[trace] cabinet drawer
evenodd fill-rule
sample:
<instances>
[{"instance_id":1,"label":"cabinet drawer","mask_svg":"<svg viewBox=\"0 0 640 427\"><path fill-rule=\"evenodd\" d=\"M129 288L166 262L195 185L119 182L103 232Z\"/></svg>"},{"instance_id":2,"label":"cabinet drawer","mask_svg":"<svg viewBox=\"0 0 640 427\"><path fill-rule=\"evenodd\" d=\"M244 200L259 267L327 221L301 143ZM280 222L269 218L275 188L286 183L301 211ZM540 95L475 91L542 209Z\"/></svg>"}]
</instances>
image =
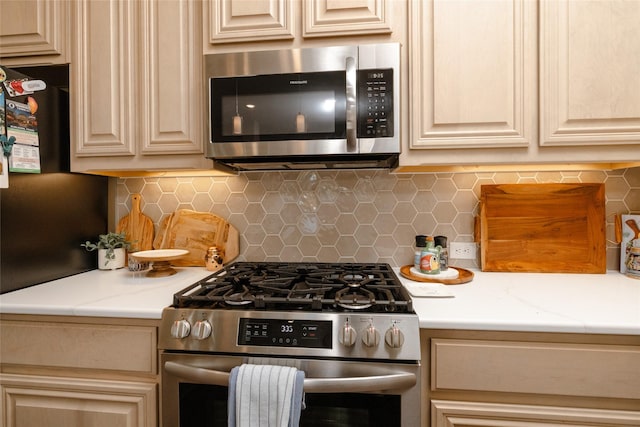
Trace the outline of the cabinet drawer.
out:
<instances>
[{"instance_id":1,"label":"cabinet drawer","mask_svg":"<svg viewBox=\"0 0 640 427\"><path fill-rule=\"evenodd\" d=\"M536 405L520 405L497 403L447 401L442 400L432 400L431 404L432 416L432 427L497 427L556 427L560 426L569 427L593 427L597 426L616 427L622 426L629 427L640 425L640 412L630 411L565 407L555 407Z\"/></svg>"},{"instance_id":2,"label":"cabinet drawer","mask_svg":"<svg viewBox=\"0 0 640 427\"><path fill-rule=\"evenodd\" d=\"M431 343L431 390L457 390L540 394L640 399L640 347L631 346L488 341L433 339Z\"/></svg>"},{"instance_id":3,"label":"cabinet drawer","mask_svg":"<svg viewBox=\"0 0 640 427\"><path fill-rule=\"evenodd\" d=\"M11 321L2 321L0 325L0 360L5 364L33 365L37 366L93 369L138 372L153 374L157 374L157 341L156 328L151 326L139 326L84 324Z\"/></svg>"}]
</instances>

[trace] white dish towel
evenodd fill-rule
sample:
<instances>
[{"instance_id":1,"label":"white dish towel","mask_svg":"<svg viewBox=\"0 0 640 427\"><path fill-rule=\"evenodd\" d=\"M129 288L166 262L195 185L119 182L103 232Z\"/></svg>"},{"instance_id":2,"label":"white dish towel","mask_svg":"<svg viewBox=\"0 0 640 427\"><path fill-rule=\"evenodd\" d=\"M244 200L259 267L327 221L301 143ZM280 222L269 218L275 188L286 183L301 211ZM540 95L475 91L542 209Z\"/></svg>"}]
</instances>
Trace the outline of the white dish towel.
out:
<instances>
[{"instance_id":1,"label":"white dish towel","mask_svg":"<svg viewBox=\"0 0 640 427\"><path fill-rule=\"evenodd\" d=\"M295 367L268 365L243 364L233 368L230 373L229 382L228 411L228 427L298 427L303 400L304 371L299 371Z\"/></svg>"}]
</instances>

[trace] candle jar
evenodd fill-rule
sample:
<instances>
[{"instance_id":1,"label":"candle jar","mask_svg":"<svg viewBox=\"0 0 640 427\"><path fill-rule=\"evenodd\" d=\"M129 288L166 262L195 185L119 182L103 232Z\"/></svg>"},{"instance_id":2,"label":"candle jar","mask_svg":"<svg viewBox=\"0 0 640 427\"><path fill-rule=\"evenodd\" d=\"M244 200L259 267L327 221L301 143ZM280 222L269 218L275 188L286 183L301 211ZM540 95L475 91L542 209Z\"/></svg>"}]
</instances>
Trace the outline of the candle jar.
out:
<instances>
[{"instance_id":1,"label":"candle jar","mask_svg":"<svg viewBox=\"0 0 640 427\"><path fill-rule=\"evenodd\" d=\"M217 247L213 246L213 247L208 248L204 258L205 262L205 268L210 271L216 271L220 270L223 266L223 258L221 252Z\"/></svg>"}]
</instances>

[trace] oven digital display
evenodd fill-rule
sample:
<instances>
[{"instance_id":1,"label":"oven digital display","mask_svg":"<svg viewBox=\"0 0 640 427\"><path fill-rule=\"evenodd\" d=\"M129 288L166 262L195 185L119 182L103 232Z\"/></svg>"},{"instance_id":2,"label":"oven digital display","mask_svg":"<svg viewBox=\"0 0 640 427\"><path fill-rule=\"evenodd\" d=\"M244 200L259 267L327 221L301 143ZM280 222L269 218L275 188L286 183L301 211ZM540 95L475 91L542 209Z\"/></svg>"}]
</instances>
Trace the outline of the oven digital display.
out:
<instances>
[{"instance_id":1,"label":"oven digital display","mask_svg":"<svg viewBox=\"0 0 640 427\"><path fill-rule=\"evenodd\" d=\"M332 321L326 321L289 320L271 319L258 319L240 318L239 322L238 345L270 346L285 347L322 348L332 348Z\"/></svg>"}]
</instances>

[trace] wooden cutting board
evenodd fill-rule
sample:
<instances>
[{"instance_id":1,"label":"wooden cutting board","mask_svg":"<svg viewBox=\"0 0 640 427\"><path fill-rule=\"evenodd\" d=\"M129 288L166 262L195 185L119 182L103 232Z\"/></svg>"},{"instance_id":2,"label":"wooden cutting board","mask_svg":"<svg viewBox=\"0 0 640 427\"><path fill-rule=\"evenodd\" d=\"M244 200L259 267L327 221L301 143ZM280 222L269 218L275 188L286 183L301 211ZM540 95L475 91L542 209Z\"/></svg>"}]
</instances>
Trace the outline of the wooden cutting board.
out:
<instances>
[{"instance_id":1,"label":"wooden cutting board","mask_svg":"<svg viewBox=\"0 0 640 427\"><path fill-rule=\"evenodd\" d=\"M481 261L483 271L520 272L601 273L606 273L605 196L604 184L509 184L481 186L480 227Z\"/></svg>"},{"instance_id":2,"label":"wooden cutting board","mask_svg":"<svg viewBox=\"0 0 640 427\"><path fill-rule=\"evenodd\" d=\"M147 216L142 213L140 208L141 202L141 194L133 194L131 197L131 212L121 218L116 227L116 232L120 233L124 231L128 241L133 242L129 252L148 250L152 249L154 234L154 228L153 221Z\"/></svg>"},{"instance_id":3,"label":"wooden cutting board","mask_svg":"<svg viewBox=\"0 0 640 427\"><path fill-rule=\"evenodd\" d=\"M239 234L238 230L222 218L214 214L184 209L179 209L163 219L153 244L154 249L184 249L189 250L189 254L184 257L170 261L173 266L205 266L204 257L209 247L216 246L222 253L223 261L226 265L239 255Z\"/></svg>"}]
</instances>

